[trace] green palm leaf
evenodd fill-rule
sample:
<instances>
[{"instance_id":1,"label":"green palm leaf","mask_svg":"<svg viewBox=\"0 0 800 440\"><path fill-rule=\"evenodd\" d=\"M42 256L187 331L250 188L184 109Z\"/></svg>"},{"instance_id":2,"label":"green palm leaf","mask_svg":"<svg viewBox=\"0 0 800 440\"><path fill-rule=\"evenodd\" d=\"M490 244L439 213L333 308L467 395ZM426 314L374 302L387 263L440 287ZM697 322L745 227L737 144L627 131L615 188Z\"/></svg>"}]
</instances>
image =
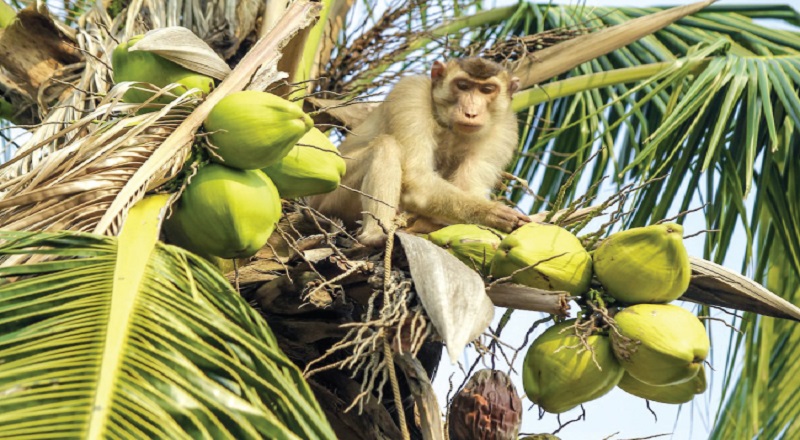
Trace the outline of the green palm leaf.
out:
<instances>
[{"instance_id":1,"label":"green palm leaf","mask_svg":"<svg viewBox=\"0 0 800 440\"><path fill-rule=\"evenodd\" d=\"M711 7L622 49L582 65L560 79L515 97L515 105L534 126L523 139L515 172L539 189L532 210L559 208L583 194L615 191L630 183L642 183L658 177L635 194L626 207L632 213L623 219L629 227L648 224L705 203L706 226L716 232L706 234L706 257L721 262L735 246L745 249L741 270L746 271L754 259L759 269L749 274L759 280L767 267L779 267L786 286L769 288L796 303L800 265L800 213L798 209L798 140L796 127L800 124L800 37L795 33L777 30L753 22L754 18L774 18L797 24L799 14L785 6ZM748 314L739 322L746 335L732 335L728 363L724 368L724 398L712 438L794 438L800 435L800 398L795 394L800 331L794 324ZM509 25L508 35L522 35L563 26L612 25L650 13L656 9L556 7L530 6L523 19ZM591 185L606 174L611 178L596 189ZM737 230L744 231L745 241L733 239ZM520 190L511 194L518 201L524 193ZM562 201L563 184L571 183Z\"/></svg>"},{"instance_id":2,"label":"green palm leaf","mask_svg":"<svg viewBox=\"0 0 800 440\"><path fill-rule=\"evenodd\" d=\"M119 238L70 233L0 232L0 257L34 255L27 264L0 268L0 420L4 439L30 435L39 438L189 438L230 439L259 438L286 439L335 438L300 371L283 355L265 322L207 262L180 249L157 242L158 215L167 198L147 199L132 209Z\"/></svg>"},{"instance_id":3,"label":"green palm leaf","mask_svg":"<svg viewBox=\"0 0 800 440\"><path fill-rule=\"evenodd\" d=\"M606 173L612 177L612 189L636 180L640 182L656 177L668 177L645 187L635 198L627 224L640 225L664 218L675 200L684 211L699 194L708 200L707 220L710 228L722 229L708 236L708 254L722 260L737 222L745 228L749 249L763 203L747 213L742 201L755 185L760 189L770 182L755 173L757 158L774 153L782 158L794 140L794 127L800 120L800 103L794 91L800 86L799 38L753 23L752 16L796 20L797 14L785 7L708 8L632 45L577 67L563 79L515 96L515 105L535 125L537 129L527 130L514 171L528 181L540 184L533 211L552 207L567 180L578 182L587 173L592 177L568 188L566 202L580 194L596 192L590 185ZM525 5L503 36L520 35L566 26L595 25L610 26L652 12L656 9L560 7ZM719 189L705 194L699 176L706 170L726 173ZM578 166L594 155L598 155L583 169ZM511 197L517 200L524 194L517 190ZM691 176L691 184L685 185L686 175Z\"/></svg>"},{"instance_id":4,"label":"green palm leaf","mask_svg":"<svg viewBox=\"0 0 800 440\"><path fill-rule=\"evenodd\" d=\"M725 385L728 399L716 418L721 421L715 425L710 439L747 438L792 439L800 436L800 426L796 421L800 405L800 398L797 394L795 385L800 369L796 354L800 347L800 333L795 323L763 317L748 313L743 316L743 334L738 337L735 347L745 346L746 352L739 380L734 386ZM762 264L769 260L769 270L764 263L760 269L765 275L767 287L797 304L800 299L800 281L793 273L793 267L784 246L772 237L760 237L765 242L773 244L764 253L770 258L762 258Z\"/></svg>"}]
</instances>

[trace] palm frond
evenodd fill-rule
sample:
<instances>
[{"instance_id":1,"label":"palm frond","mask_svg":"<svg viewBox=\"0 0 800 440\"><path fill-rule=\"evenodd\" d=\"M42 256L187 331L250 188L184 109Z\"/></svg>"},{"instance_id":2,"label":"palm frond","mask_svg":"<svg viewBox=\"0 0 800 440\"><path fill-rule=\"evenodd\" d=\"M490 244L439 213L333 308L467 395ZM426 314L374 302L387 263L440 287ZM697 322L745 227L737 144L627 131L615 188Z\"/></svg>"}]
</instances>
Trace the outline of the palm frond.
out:
<instances>
[{"instance_id":1,"label":"palm frond","mask_svg":"<svg viewBox=\"0 0 800 440\"><path fill-rule=\"evenodd\" d=\"M147 200L132 210L119 239L80 233L0 232L0 256L25 255L47 255L46 261L0 268L0 396L0 419L4 436L45 434L59 438L242 438L266 438L285 439L335 438L300 371L284 356L262 318L231 288L226 280L204 260L177 248L156 241L160 221L153 212L163 208L166 195L153 201Z\"/></svg>"},{"instance_id":2,"label":"palm frond","mask_svg":"<svg viewBox=\"0 0 800 440\"><path fill-rule=\"evenodd\" d=\"M799 371L796 352L800 347L800 332L796 326L787 321L764 317L748 313L743 316L743 332L733 346L744 348L744 355L741 359L741 372L736 383L726 383L723 392L726 400L717 417L721 422L716 424L709 439L750 438L791 439L800 435L800 425L795 421L800 410L800 400L796 392L797 375ZM766 279L767 288L796 303L800 300L800 284L785 248L775 237L763 236L772 244L761 262L760 269Z\"/></svg>"},{"instance_id":3,"label":"palm frond","mask_svg":"<svg viewBox=\"0 0 800 440\"><path fill-rule=\"evenodd\" d=\"M103 100L98 108L49 138L37 141L42 134L37 132L23 145L14 158L0 165L0 228L12 230L67 230L91 232L105 214L122 188L198 103L192 96L176 97L174 102L157 111L125 118L123 112L134 112L143 106L119 102L127 87L118 87ZM161 164L151 177L154 185L158 186L175 177L189 153L191 145L186 145L182 150Z\"/></svg>"},{"instance_id":4,"label":"palm frond","mask_svg":"<svg viewBox=\"0 0 800 440\"><path fill-rule=\"evenodd\" d=\"M788 286L769 288L796 304L800 250L797 198L798 167L794 158L800 146L795 129L800 121L800 59L798 34L758 24L756 18L780 19L796 25L798 14L786 6L759 6L743 8L711 7L624 48L584 64L561 78L519 98L516 105L542 103L520 115L534 125L525 131L515 172L537 189L531 211L560 208L586 194L591 196L637 184L641 188L631 196L621 218L628 227L648 224L702 205L706 223L705 258L720 262L735 249L742 249L741 271L758 266L749 274L759 281L777 257L769 248L779 246L782 260L776 262ZM712 438L796 438L800 403L791 391L797 356L794 324L748 314L738 323L746 336L731 335L731 347L723 377L725 400ZM510 27L507 35L521 35L561 27L605 27L650 13L656 9L532 6L525 19ZM525 194L519 188L510 194L517 201ZM663 68L644 80L647 69ZM601 186L594 185L604 176L610 176ZM741 373L735 366L743 361Z\"/></svg>"},{"instance_id":5,"label":"palm frond","mask_svg":"<svg viewBox=\"0 0 800 440\"><path fill-rule=\"evenodd\" d=\"M699 176L707 169L728 171L721 184L725 190L707 194L711 208L707 210L709 227L725 226L721 232L709 236L709 243L720 243L714 250L718 260L724 254L737 220L746 227L750 245L759 212L746 213L741 201L760 180L755 170L756 159L789 147L794 137L778 139L779 131L792 133L798 121L798 100L793 92L798 86L796 43L786 39L786 33L776 32L752 22L751 18L723 9L719 12L701 12L627 47L583 65L567 75L575 93L570 96L557 95L528 116L537 126L528 132L520 151L520 158L515 171L528 181L541 183L533 211L538 211L554 200L566 180L595 182L604 174L611 174L616 186L670 175L643 188L631 207L637 214L628 218L628 225L640 225L666 217L671 205L660 200L680 200L681 210L687 210L699 190ZM528 18L541 17L539 28L517 26L514 32L520 34L566 26L597 23L607 26L650 13L655 9L552 7L532 7ZM787 18L785 8L772 9L764 7L744 10L755 15ZM645 81L634 84L636 70L644 74L655 68L665 69ZM722 218L719 206L735 206L733 219ZM569 190L567 200L590 189L576 184ZM695 176L687 192L683 184L685 174ZM766 47L782 56L761 57ZM606 86L603 82L617 73L616 84ZM547 100L547 84L536 94ZM582 169L578 166L591 157L596 157ZM517 190L512 196L517 200L523 193ZM706 48L691 48L699 43ZM738 44L733 37L747 42ZM676 61L675 55L687 57Z\"/></svg>"}]
</instances>

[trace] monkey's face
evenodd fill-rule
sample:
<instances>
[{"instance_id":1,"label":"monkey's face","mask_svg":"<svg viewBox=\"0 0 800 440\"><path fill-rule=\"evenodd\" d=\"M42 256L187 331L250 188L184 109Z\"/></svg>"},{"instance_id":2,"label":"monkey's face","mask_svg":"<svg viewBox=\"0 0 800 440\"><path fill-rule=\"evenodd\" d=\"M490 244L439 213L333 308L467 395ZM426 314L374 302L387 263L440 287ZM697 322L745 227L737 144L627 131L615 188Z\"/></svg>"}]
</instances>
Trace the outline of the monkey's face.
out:
<instances>
[{"instance_id":1,"label":"monkey's face","mask_svg":"<svg viewBox=\"0 0 800 440\"><path fill-rule=\"evenodd\" d=\"M491 126L494 118L503 115L509 111L511 94L516 90L519 82L517 78L513 78L500 64L478 58L450 60L447 64L437 61L431 68L432 90L434 105L434 115L438 123L458 133L471 135L482 131Z\"/></svg>"},{"instance_id":2,"label":"monkey's face","mask_svg":"<svg viewBox=\"0 0 800 440\"><path fill-rule=\"evenodd\" d=\"M468 134L476 133L486 126L490 118L490 110L501 91L502 86L494 77L486 80L478 80L464 76L454 78L450 83L450 91L454 99L454 104L451 109L450 116L451 125L455 131Z\"/></svg>"}]
</instances>

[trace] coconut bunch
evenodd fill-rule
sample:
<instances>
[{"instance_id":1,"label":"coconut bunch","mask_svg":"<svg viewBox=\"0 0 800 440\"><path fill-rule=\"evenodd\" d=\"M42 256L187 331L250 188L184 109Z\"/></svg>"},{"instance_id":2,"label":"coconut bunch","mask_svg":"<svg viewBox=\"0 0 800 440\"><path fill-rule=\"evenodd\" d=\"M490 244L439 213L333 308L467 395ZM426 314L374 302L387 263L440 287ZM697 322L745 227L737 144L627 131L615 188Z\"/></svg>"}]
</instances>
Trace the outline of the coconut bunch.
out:
<instances>
[{"instance_id":1,"label":"coconut bunch","mask_svg":"<svg viewBox=\"0 0 800 440\"><path fill-rule=\"evenodd\" d=\"M208 259L250 257L265 245L281 216L281 198L295 198L328 192L337 188L345 170L345 164L326 135L313 127L313 121L297 104L270 93L257 91L243 91L230 94L216 104L203 123L204 141L196 146L184 176L181 195L163 226L169 241ZM215 78L187 67L141 45L144 36L137 36L117 46L112 57L115 83L128 82L145 86L129 88L122 100L131 103L168 103L171 98L159 95L156 91L170 84L175 84L174 93L205 96L215 88ZM147 107L142 107L142 112L149 111Z\"/></svg>"},{"instance_id":2,"label":"coconut bunch","mask_svg":"<svg viewBox=\"0 0 800 440\"><path fill-rule=\"evenodd\" d=\"M481 274L500 281L505 280L543 290L565 291L589 304L584 317L559 323L548 329L531 344L524 359L523 383L527 396L547 412L560 413L602 396L617 386L629 393L650 400L675 404L688 402L707 388L703 364L708 354L710 342L704 326L696 316L683 308L668 303L679 298L687 290L691 277L689 258L683 243L681 226L672 222L631 229L612 234L590 253L571 232L557 225L532 222L507 235L473 225L451 225L428 235L428 239L446 249ZM603 303L612 304L610 312Z\"/></svg>"}]
</instances>

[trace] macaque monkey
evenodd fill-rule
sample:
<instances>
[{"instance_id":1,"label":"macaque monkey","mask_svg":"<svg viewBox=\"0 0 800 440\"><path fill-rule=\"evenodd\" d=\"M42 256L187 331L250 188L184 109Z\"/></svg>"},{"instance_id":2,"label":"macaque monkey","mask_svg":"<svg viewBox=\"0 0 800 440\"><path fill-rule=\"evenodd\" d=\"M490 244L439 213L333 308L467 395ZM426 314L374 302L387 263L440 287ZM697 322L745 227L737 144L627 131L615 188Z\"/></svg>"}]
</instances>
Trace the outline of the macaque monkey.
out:
<instances>
[{"instance_id":1,"label":"macaque monkey","mask_svg":"<svg viewBox=\"0 0 800 440\"><path fill-rule=\"evenodd\" d=\"M398 212L407 212L419 218L421 224L476 223L508 232L531 220L527 216L506 205L488 200L491 190L499 180L501 171L512 158L518 142L517 119L511 108L511 95L518 89L519 81L499 64L478 58L466 58L434 63L429 76L412 76L401 79L378 108L346 138L339 149L348 162L348 171L342 183L367 195L361 195L345 188L310 199L311 205L325 214L340 218L350 227L363 220L358 240L369 247L385 243L386 233Z\"/></svg>"}]
</instances>

